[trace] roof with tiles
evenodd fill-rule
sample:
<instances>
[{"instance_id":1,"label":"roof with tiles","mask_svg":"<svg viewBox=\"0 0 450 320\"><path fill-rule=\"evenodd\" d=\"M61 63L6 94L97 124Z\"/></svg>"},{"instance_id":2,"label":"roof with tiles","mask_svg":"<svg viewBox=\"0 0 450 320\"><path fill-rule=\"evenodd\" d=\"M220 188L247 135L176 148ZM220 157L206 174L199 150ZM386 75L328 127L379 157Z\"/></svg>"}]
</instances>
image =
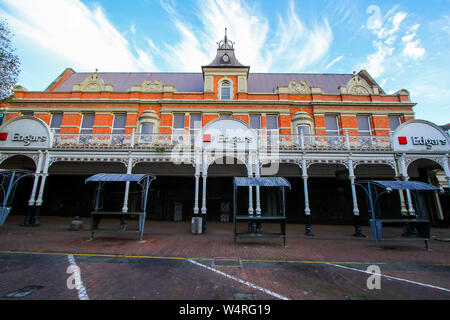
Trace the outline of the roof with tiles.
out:
<instances>
[{"instance_id":1,"label":"roof with tiles","mask_svg":"<svg viewBox=\"0 0 450 320\"><path fill-rule=\"evenodd\" d=\"M324 93L337 94L339 86L346 85L354 74L319 74L297 73L249 73L248 80L248 93L273 93L278 86L287 86L294 79L297 83L304 79L312 86L321 87ZM146 80L154 81L159 80L166 85L174 85L177 92L195 92L202 93L204 88L203 77L203 73L128 73L100 72L98 74L104 82L114 86L114 92L128 92L132 85L140 85ZM65 78L62 82L52 89L53 92L68 92L72 91L73 85L82 83L85 79L94 73L78 73L74 72Z\"/></svg>"},{"instance_id":2,"label":"roof with tiles","mask_svg":"<svg viewBox=\"0 0 450 320\"><path fill-rule=\"evenodd\" d=\"M347 85L353 76L353 74L324 74L302 73L249 73L247 87L249 93L274 93L278 86L288 86L290 82L294 80L299 83L303 80L307 81L310 86L315 87L320 87L323 92L327 94L339 94L339 87ZM132 86L141 85L145 80L149 80L153 82L157 80L161 81L163 85L174 85L176 91L181 92L203 93L204 87L203 72L193 73L152 73L138 72L122 73L106 72L97 74L107 84L112 84L114 92L128 92ZM234 43L227 38L227 29L225 29L225 35L224 39L217 43L218 47L216 56L212 62L201 68L251 68L241 64L234 55ZM54 81L46 91L61 92L70 92L75 84L80 84L94 73L77 73L71 69L67 69L63 76ZM363 70L358 74L370 85L377 85L367 72ZM222 58L227 55L226 59Z\"/></svg>"}]
</instances>

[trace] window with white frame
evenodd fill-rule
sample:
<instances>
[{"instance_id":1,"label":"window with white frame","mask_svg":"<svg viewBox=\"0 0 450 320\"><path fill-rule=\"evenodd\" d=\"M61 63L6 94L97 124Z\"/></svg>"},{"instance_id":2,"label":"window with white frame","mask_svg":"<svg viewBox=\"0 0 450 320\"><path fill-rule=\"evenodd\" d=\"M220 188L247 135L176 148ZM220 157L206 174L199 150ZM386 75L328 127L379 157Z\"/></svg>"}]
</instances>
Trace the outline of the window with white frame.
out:
<instances>
[{"instance_id":1,"label":"window with white frame","mask_svg":"<svg viewBox=\"0 0 450 320\"><path fill-rule=\"evenodd\" d=\"M81 135L82 134L87 134L92 133L94 122L95 114L93 113L83 113L82 118L82 122L80 130Z\"/></svg>"},{"instance_id":2,"label":"window with white frame","mask_svg":"<svg viewBox=\"0 0 450 320\"><path fill-rule=\"evenodd\" d=\"M141 122L140 130L139 141L142 142L151 142L152 140L153 135L154 131L154 123L150 122L143 122L142 124Z\"/></svg>"},{"instance_id":3,"label":"window with white frame","mask_svg":"<svg viewBox=\"0 0 450 320\"><path fill-rule=\"evenodd\" d=\"M220 99L223 100L231 100L232 96L232 93L231 82L227 80L223 80L220 84Z\"/></svg>"},{"instance_id":4,"label":"window with white frame","mask_svg":"<svg viewBox=\"0 0 450 320\"><path fill-rule=\"evenodd\" d=\"M309 144L313 141L311 136L309 135L313 134L314 122L314 121L309 114L303 111L299 111L297 112L296 112L291 120L292 122L292 134L294 134L298 135L298 143L301 144L301 138L300 133L304 133L302 134L308 137L304 137L304 140L305 144Z\"/></svg>"},{"instance_id":5,"label":"window with white frame","mask_svg":"<svg viewBox=\"0 0 450 320\"><path fill-rule=\"evenodd\" d=\"M266 118L266 125L268 132L270 129L273 133L273 131L278 131L278 116L276 115L267 115Z\"/></svg>"},{"instance_id":6,"label":"window with white frame","mask_svg":"<svg viewBox=\"0 0 450 320\"><path fill-rule=\"evenodd\" d=\"M372 138L370 137L372 134L370 123L370 117L365 115L358 115L357 118L358 131L359 135L364 137L359 137L359 141L362 146L368 146L372 145Z\"/></svg>"},{"instance_id":7,"label":"window with white frame","mask_svg":"<svg viewBox=\"0 0 450 320\"><path fill-rule=\"evenodd\" d=\"M298 125L297 128L297 133L298 135L302 134L305 135L309 135L310 133L310 126L308 125Z\"/></svg>"},{"instance_id":8,"label":"window with white frame","mask_svg":"<svg viewBox=\"0 0 450 320\"><path fill-rule=\"evenodd\" d=\"M125 113L118 113L114 114L114 119L112 132L113 134L111 142L113 144L123 144L125 137L123 134L125 133L126 123L127 114Z\"/></svg>"},{"instance_id":9,"label":"window with white frame","mask_svg":"<svg viewBox=\"0 0 450 320\"><path fill-rule=\"evenodd\" d=\"M145 122L141 124L141 129L140 133L143 134L153 134L154 130L154 124L149 122Z\"/></svg>"},{"instance_id":10,"label":"window with white frame","mask_svg":"<svg viewBox=\"0 0 450 320\"><path fill-rule=\"evenodd\" d=\"M63 115L63 113L53 113L51 119L50 125L50 129L54 130L56 134L60 132Z\"/></svg>"},{"instance_id":11,"label":"window with white frame","mask_svg":"<svg viewBox=\"0 0 450 320\"><path fill-rule=\"evenodd\" d=\"M115 134L125 133L126 124L126 120L127 116L126 113L115 113L114 116L113 128L112 133Z\"/></svg>"},{"instance_id":12,"label":"window with white frame","mask_svg":"<svg viewBox=\"0 0 450 320\"><path fill-rule=\"evenodd\" d=\"M340 134L338 119L338 115L325 115L325 117L326 135L331 136L339 136ZM338 145L340 141L338 137L331 137L327 138L327 144L330 146L334 146Z\"/></svg>"},{"instance_id":13,"label":"window with white frame","mask_svg":"<svg viewBox=\"0 0 450 320\"><path fill-rule=\"evenodd\" d=\"M370 117L365 115L360 115L358 116L357 117L357 122L359 135L369 136L372 134L370 122Z\"/></svg>"},{"instance_id":14,"label":"window with white frame","mask_svg":"<svg viewBox=\"0 0 450 320\"><path fill-rule=\"evenodd\" d=\"M82 121L80 131L80 137L79 142L82 144L88 144L91 138L92 137L88 134L91 134L93 130L94 119L95 115L94 113L83 113L82 116Z\"/></svg>"},{"instance_id":15,"label":"window with white frame","mask_svg":"<svg viewBox=\"0 0 450 320\"><path fill-rule=\"evenodd\" d=\"M251 114L250 117L250 128L255 129L261 129L261 115L259 114Z\"/></svg>"},{"instance_id":16,"label":"window with white frame","mask_svg":"<svg viewBox=\"0 0 450 320\"><path fill-rule=\"evenodd\" d=\"M185 114L183 113L178 114L178 113L173 115L173 141L176 142L182 142L183 140L185 125Z\"/></svg>"},{"instance_id":17,"label":"window with white frame","mask_svg":"<svg viewBox=\"0 0 450 320\"><path fill-rule=\"evenodd\" d=\"M200 131L202 127L202 115L199 113L193 113L195 114L190 114L190 129L191 143L194 144L195 139L197 135Z\"/></svg>"},{"instance_id":18,"label":"window with white frame","mask_svg":"<svg viewBox=\"0 0 450 320\"><path fill-rule=\"evenodd\" d=\"M390 131L395 131L397 128L401 123L401 117L398 115L390 115L389 117L388 115L389 121Z\"/></svg>"},{"instance_id":19,"label":"window with white frame","mask_svg":"<svg viewBox=\"0 0 450 320\"><path fill-rule=\"evenodd\" d=\"M339 135L340 133L339 129L338 116L336 115L326 115L325 118L326 134L329 135Z\"/></svg>"},{"instance_id":20,"label":"window with white frame","mask_svg":"<svg viewBox=\"0 0 450 320\"><path fill-rule=\"evenodd\" d=\"M309 125L305 124L301 124L297 126L297 131L299 144L301 144L301 136L303 133L303 140L305 145L309 145L312 141L311 137L308 136L311 134L311 129Z\"/></svg>"},{"instance_id":21,"label":"window with white frame","mask_svg":"<svg viewBox=\"0 0 450 320\"><path fill-rule=\"evenodd\" d=\"M156 112L150 109L148 109L142 113L138 120L138 132L139 142L145 143L149 143L153 141L157 142L156 135L159 129L159 118Z\"/></svg>"},{"instance_id":22,"label":"window with white frame","mask_svg":"<svg viewBox=\"0 0 450 320\"><path fill-rule=\"evenodd\" d=\"M268 139L268 143L271 147L272 146L278 145L279 140L278 131L278 116L276 115L266 115L266 124Z\"/></svg>"}]
</instances>

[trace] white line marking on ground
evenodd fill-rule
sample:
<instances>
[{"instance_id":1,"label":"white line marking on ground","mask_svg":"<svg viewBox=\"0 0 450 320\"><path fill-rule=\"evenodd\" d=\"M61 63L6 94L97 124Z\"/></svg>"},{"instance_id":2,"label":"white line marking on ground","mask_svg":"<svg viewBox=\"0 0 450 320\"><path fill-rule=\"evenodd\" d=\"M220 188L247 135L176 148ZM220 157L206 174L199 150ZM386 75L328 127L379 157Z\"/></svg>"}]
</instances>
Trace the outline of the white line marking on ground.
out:
<instances>
[{"instance_id":1,"label":"white line marking on ground","mask_svg":"<svg viewBox=\"0 0 450 320\"><path fill-rule=\"evenodd\" d=\"M72 268L74 277L75 277L75 283L77 284L77 288L78 296L80 300L89 300L89 297L83 283L81 279L81 274L80 276L79 268L76 263L73 255L68 255L68 260L70 264L70 265L75 268Z\"/></svg>"},{"instance_id":2,"label":"white line marking on ground","mask_svg":"<svg viewBox=\"0 0 450 320\"><path fill-rule=\"evenodd\" d=\"M405 282L418 285L427 287L444 291L449 292L450 292L450 290L445 288L440 287L418 282L405 279L391 276L383 274L380 274L380 276L386 277L386 278ZM356 271L373 275L373 273L358 269L352 268L345 266L329 263L326 264L341 268Z\"/></svg>"},{"instance_id":3,"label":"white line marking on ground","mask_svg":"<svg viewBox=\"0 0 450 320\"><path fill-rule=\"evenodd\" d=\"M194 264L202 267L219 274L225 277L236 281L240 283L261 291L272 296L282 300L291 300L288 298L283 296L259 286L235 277L225 273L213 268L207 266L190 259L186 260Z\"/></svg>"}]
</instances>

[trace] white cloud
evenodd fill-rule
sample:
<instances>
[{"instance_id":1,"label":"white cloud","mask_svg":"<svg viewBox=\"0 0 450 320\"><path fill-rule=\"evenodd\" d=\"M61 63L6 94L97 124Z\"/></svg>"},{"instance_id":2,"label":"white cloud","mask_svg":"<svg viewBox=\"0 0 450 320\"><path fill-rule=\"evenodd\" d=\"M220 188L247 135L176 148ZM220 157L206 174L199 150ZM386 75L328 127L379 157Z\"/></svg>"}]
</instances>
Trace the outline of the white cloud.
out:
<instances>
[{"instance_id":1,"label":"white cloud","mask_svg":"<svg viewBox=\"0 0 450 320\"><path fill-rule=\"evenodd\" d=\"M151 56L143 54L138 48L132 48L128 42L118 30L111 24L100 6L88 7L78 0L37 0L4 0L9 12L1 12L7 18L15 33L44 48L51 54L55 54L66 59L75 70L93 70L97 68L101 71L139 71L143 68L155 70ZM133 53L133 49L139 52L137 56Z\"/></svg>"},{"instance_id":2,"label":"white cloud","mask_svg":"<svg viewBox=\"0 0 450 320\"><path fill-rule=\"evenodd\" d=\"M344 56L340 56L336 58L326 66L326 68L327 70L336 63L340 61L344 58Z\"/></svg>"},{"instance_id":3,"label":"white cloud","mask_svg":"<svg viewBox=\"0 0 450 320\"><path fill-rule=\"evenodd\" d=\"M369 73L374 77L380 76L384 73L385 69L385 60L393 54L394 49L390 47L379 41L374 41L374 47L378 50L367 57L366 68Z\"/></svg>"},{"instance_id":4,"label":"white cloud","mask_svg":"<svg viewBox=\"0 0 450 320\"><path fill-rule=\"evenodd\" d=\"M442 17L440 21L439 22L440 26L440 30L444 31L445 32L450 35L450 17L447 15L442 15Z\"/></svg>"},{"instance_id":5,"label":"white cloud","mask_svg":"<svg viewBox=\"0 0 450 320\"><path fill-rule=\"evenodd\" d=\"M327 19L323 19L322 23L317 23L310 29L302 23L295 9L293 0L291 1L287 15L287 17L280 17L279 25L275 37L279 39L278 48L273 52L274 58L274 66L280 65L292 72L293 71L304 71L304 69L316 63L328 53L333 39L333 33ZM287 23L283 22L287 19Z\"/></svg>"},{"instance_id":6,"label":"white cloud","mask_svg":"<svg viewBox=\"0 0 450 320\"><path fill-rule=\"evenodd\" d=\"M415 60L417 60L425 55L425 49L419 46L419 41L417 40L415 41L411 41L407 42L403 52L404 55L412 58Z\"/></svg>"},{"instance_id":7,"label":"white cloud","mask_svg":"<svg viewBox=\"0 0 450 320\"><path fill-rule=\"evenodd\" d=\"M267 72L274 69L283 72L300 72L317 63L327 55L333 40L333 33L327 19L323 19L311 25L305 24L300 18L292 0L286 12L279 16L279 21L270 26L266 15L259 11L257 5L241 0L213 0L209 1L195 0L196 8L189 18L180 12L174 0L160 0L159 4L167 13L178 33L179 40L169 43L157 44L147 36L144 47L139 47L127 40L124 35L136 36L137 26L134 22L123 32L118 30L109 20L101 6L97 5L89 7L80 0L2 0L6 8L4 13L0 9L0 14L7 17L15 33L38 46L46 49L48 57L57 56L62 58L68 65L78 71L87 71L97 69L101 71L158 71L156 61L170 70L181 71L200 72L200 66L209 63L214 57L217 41L223 37L224 29L228 27L228 36L235 44L236 56L242 64L251 66L253 72ZM198 22L193 26L187 19L197 18Z\"/></svg>"},{"instance_id":8,"label":"white cloud","mask_svg":"<svg viewBox=\"0 0 450 320\"><path fill-rule=\"evenodd\" d=\"M201 26L196 26L194 31L193 27L185 21L184 16L177 14L173 6L165 2L166 11L170 14L175 26L180 34L181 39L176 45L167 45L169 50L168 57L175 56L179 59L171 61L176 62L176 68L185 71L199 71L199 66L207 64L213 59L217 41L223 37L225 28L228 28L228 36L235 44L236 55L240 62L246 65L256 66L260 66L264 65L264 58L262 54L268 30L268 24L264 17L263 17L252 10L239 0L221 1L223 0L216 0L212 1L197 1L197 10L196 14Z\"/></svg>"},{"instance_id":9,"label":"white cloud","mask_svg":"<svg viewBox=\"0 0 450 320\"><path fill-rule=\"evenodd\" d=\"M296 13L293 0L285 16L279 16L278 24L274 27L269 25L267 18L254 7L249 7L246 2L239 0L225 0L197 1L198 10L196 16L200 22L200 26L196 26L194 31L192 26L187 23L183 15L177 13L173 2L160 0L162 4L171 18L181 37L180 41L174 45L167 45L166 61L176 62L176 68L185 71L199 71L199 66L209 63L213 59L216 48L215 43L223 37L224 29L228 28L228 36L235 44L236 56L241 63L252 67L253 72L267 72L275 68L292 72L301 71L305 68L314 64L324 57L329 50L333 37L332 31L326 19L312 27L305 26ZM269 29L275 29L274 34L269 34ZM174 55L178 59L173 59Z\"/></svg>"},{"instance_id":10,"label":"white cloud","mask_svg":"<svg viewBox=\"0 0 450 320\"><path fill-rule=\"evenodd\" d=\"M402 37L402 42L403 42L405 46L402 52L404 56L409 57L415 60L417 60L424 56L426 51L425 48L419 46L419 40L417 40L413 41L416 35L416 30L417 32L420 26L421 25L417 24L410 28L409 32L413 32Z\"/></svg>"},{"instance_id":11,"label":"white cloud","mask_svg":"<svg viewBox=\"0 0 450 320\"><path fill-rule=\"evenodd\" d=\"M405 42L410 42L416 35L416 33L411 33L413 34L408 34L402 37L402 41Z\"/></svg>"},{"instance_id":12,"label":"white cloud","mask_svg":"<svg viewBox=\"0 0 450 320\"><path fill-rule=\"evenodd\" d=\"M408 59L419 60L425 53L425 49L420 46L420 41L414 39L421 24L415 24L409 28L399 41L398 38L399 34L405 29L404 24L408 16L407 12L397 12L399 6L394 6L382 17L381 10L378 6L372 6L366 11L373 14L368 21L368 28L375 37L373 41L373 47L375 51L371 53L366 57L366 61L358 65L359 68L365 68L372 76L377 77L383 75L386 70L391 70L395 67L400 69Z\"/></svg>"}]
</instances>

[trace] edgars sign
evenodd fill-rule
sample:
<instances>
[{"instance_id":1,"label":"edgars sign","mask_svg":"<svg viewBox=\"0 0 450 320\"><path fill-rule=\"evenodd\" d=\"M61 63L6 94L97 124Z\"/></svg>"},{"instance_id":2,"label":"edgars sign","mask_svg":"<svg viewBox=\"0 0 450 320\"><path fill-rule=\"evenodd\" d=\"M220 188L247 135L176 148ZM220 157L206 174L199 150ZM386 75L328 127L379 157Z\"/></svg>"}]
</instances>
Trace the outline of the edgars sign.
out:
<instances>
[{"instance_id":1,"label":"edgars sign","mask_svg":"<svg viewBox=\"0 0 450 320\"><path fill-rule=\"evenodd\" d=\"M9 121L0 127L0 148L48 148L51 146L50 141L50 130L46 123L37 118L29 116L24 116L16 118Z\"/></svg>"},{"instance_id":2,"label":"edgars sign","mask_svg":"<svg viewBox=\"0 0 450 320\"><path fill-rule=\"evenodd\" d=\"M393 149L396 151L437 151L450 152L450 142L445 132L435 125L429 122L422 120L411 120L399 126L393 134Z\"/></svg>"},{"instance_id":3,"label":"edgars sign","mask_svg":"<svg viewBox=\"0 0 450 320\"><path fill-rule=\"evenodd\" d=\"M197 138L196 143L197 147L201 145L203 149L218 150L236 150L234 149L243 150L256 150L257 146L257 138L255 134L245 123L238 119L230 117L225 118L220 118L211 122L203 129L202 134Z\"/></svg>"}]
</instances>

